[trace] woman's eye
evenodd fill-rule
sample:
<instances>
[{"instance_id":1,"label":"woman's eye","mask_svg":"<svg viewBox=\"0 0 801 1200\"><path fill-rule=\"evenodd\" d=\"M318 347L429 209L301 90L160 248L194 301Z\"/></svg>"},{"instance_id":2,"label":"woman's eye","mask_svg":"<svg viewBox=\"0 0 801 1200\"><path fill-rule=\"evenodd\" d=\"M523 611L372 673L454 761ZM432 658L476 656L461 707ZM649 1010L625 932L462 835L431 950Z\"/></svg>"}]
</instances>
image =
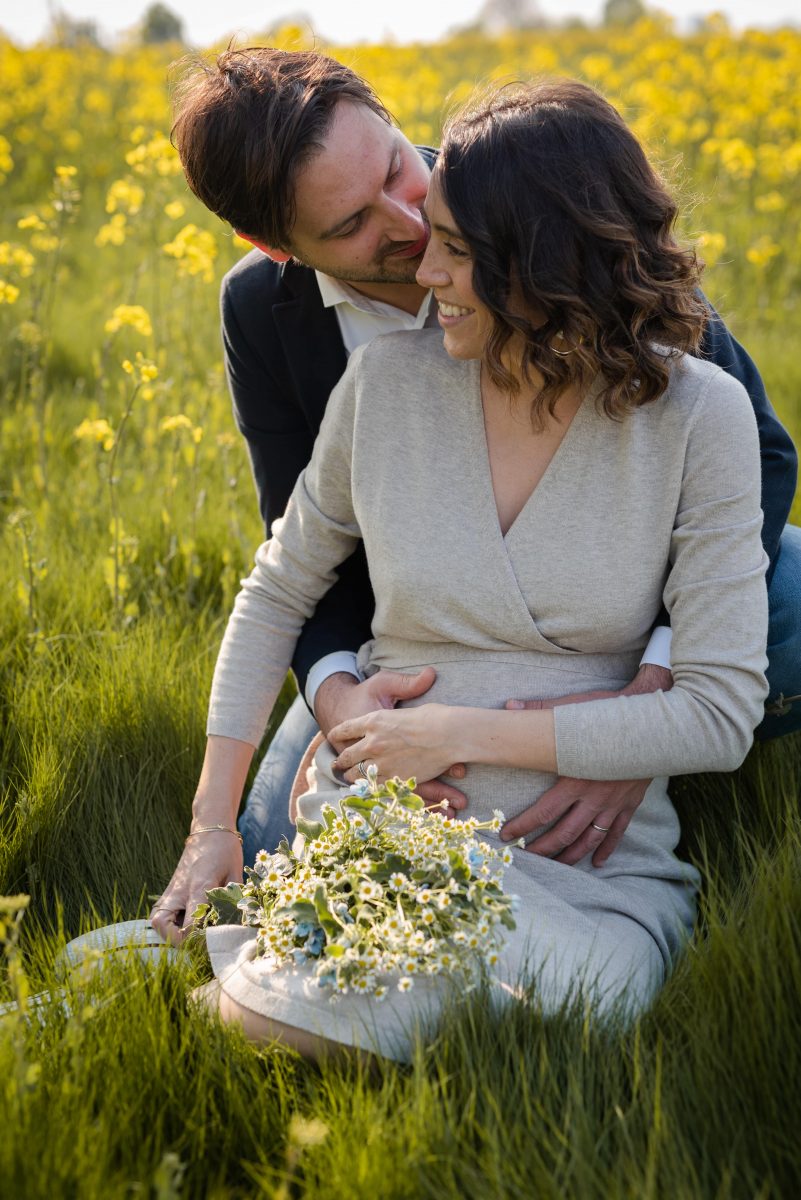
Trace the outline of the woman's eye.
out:
<instances>
[{"instance_id":1,"label":"woman's eye","mask_svg":"<svg viewBox=\"0 0 801 1200\"><path fill-rule=\"evenodd\" d=\"M456 258L469 258L469 252L456 246L452 243L445 241L444 245L450 255Z\"/></svg>"}]
</instances>

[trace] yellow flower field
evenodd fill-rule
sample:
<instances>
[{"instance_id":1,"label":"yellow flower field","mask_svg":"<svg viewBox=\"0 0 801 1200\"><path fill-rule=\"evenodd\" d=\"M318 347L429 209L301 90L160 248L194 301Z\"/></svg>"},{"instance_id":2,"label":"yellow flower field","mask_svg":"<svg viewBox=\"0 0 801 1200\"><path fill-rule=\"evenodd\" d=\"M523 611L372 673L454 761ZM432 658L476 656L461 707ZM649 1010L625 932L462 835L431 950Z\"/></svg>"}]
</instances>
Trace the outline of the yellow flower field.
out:
<instances>
[{"instance_id":1,"label":"yellow flower field","mask_svg":"<svg viewBox=\"0 0 801 1200\"><path fill-rule=\"evenodd\" d=\"M244 542L255 535L250 498L236 500L219 473L243 472L244 456L232 435L217 333L216 293L220 276L247 246L201 207L187 189L169 135L168 75L181 47L144 48L111 54L90 45L73 50L40 46L26 51L0 41L0 335L8 349L0 369L5 430L20 447L7 489L12 511L47 493L58 438L82 461L75 502L91 507L117 487L134 496L158 479L170 503L160 504L165 537L177 540L190 574L197 571L195 534L174 532L173 499L196 505L204 470L229 499L231 522L245 521ZM412 140L436 144L444 115L483 82L557 73L579 76L603 90L621 109L683 199L682 233L694 240L707 266L705 289L758 362L780 414L794 432L801 432L800 371L787 353L801 312L801 34L792 31L735 35L714 19L695 37L677 37L666 19L649 19L627 29L580 28L518 33L492 39L467 33L431 46L364 46L331 50L369 78ZM119 535L112 536L114 599L133 613L124 588ZM307 44L301 29L286 28L278 41L291 49ZM104 453L126 472L110 483ZM189 499L179 465L195 480ZM120 455L122 432L132 443ZM53 400L65 388L71 401Z\"/></svg>"}]
</instances>

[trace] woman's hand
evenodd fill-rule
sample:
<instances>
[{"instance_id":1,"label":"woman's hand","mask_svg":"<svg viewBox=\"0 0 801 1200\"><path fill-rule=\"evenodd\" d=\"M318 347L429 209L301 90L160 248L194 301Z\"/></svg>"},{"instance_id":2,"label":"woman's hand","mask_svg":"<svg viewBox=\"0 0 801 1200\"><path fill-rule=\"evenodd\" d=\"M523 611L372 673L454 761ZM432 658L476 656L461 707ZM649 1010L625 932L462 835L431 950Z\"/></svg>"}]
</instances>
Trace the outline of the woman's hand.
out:
<instances>
[{"instance_id":1,"label":"woman's hand","mask_svg":"<svg viewBox=\"0 0 801 1200\"><path fill-rule=\"evenodd\" d=\"M445 704L429 703L414 708L381 710L342 722L330 731L329 738L334 744L350 743L338 756L333 765L351 784L362 777L358 763L375 763L378 768L378 779L382 781L397 775L404 779L413 777L428 781L448 772L456 758L453 717L456 710Z\"/></svg>"},{"instance_id":2,"label":"woman's hand","mask_svg":"<svg viewBox=\"0 0 801 1200\"><path fill-rule=\"evenodd\" d=\"M205 902L207 890L235 881L241 881L243 874L243 858L241 841L234 834L220 830L196 835L188 840L171 880L163 894L151 910L150 921L154 929L172 945L179 945L192 927L192 916L198 904Z\"/></svg>"}]
</instances>

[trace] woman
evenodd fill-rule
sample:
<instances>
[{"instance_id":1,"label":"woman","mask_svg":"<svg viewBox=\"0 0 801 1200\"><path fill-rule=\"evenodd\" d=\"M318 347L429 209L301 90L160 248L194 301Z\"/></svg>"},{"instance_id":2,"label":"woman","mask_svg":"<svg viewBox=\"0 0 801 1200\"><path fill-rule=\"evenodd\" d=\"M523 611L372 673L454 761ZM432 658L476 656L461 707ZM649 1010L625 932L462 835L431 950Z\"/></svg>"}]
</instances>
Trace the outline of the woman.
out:
<instances>
[{"instance_id":1,"label":"woman","mask_svg":"<svg viewBox=\"0 0 801 1200\"><path fill-rule=\"evenodd\" d=\"M229 837L247 768L289 664L298 632L358 539L364 539L376 600L373 639L360 651L363 670L436 668L436 682L422 703L344 723L331 738L353 743L338 757L327 743L315 755L312 788L298 801L301 814L313 818L368 761L429 779L467 761L469 814L482 818L498 807L512 819L549 786L555 772L579 778L655 778L608 864L593 869L590 855L608 831L599 819L576 867L516 850L506 886L521 898L517 932L508 941L496 982L501 996L525 970L534 974L546 1010L581 988L599 1009L647 1004L692 926L697 873L674 856L680 828L665 787L669 773L733 769L746 753L765 698L766 560L760 540L759 450L752 408L741 386L715 367L690 357L704 326L695 259L671 237L676 208L616 111L587 86L559 80L501 93L449 126L426 204L432 236L417 279L435 291L444 338L436 331L382 336L355 354L331 400L311 462L237 600L214 675L202 787L206 820L191 836ZM330 1007L302 969L274 971L252 957L254 931L222 927L208 933L221 1010L256 1036L280 1036L312 1054L327 1039L404 1057L413 1014L439 1000L436 982L379 1008L351 996ZM632 675L663 601L672 618L672 691L519 713L500 708L509 695L555 696L623 686Z\"/></svg>"}]
</instances>

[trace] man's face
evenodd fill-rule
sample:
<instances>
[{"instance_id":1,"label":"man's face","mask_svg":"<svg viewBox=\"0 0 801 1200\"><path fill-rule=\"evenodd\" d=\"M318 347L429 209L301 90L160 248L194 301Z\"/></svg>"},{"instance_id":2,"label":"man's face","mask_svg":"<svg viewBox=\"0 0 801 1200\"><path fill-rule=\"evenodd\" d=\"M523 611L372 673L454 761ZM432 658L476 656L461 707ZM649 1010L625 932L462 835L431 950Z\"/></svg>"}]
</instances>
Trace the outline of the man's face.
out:
<instances>
[{"instance_id":1,"label":"man's face","mask_svg":"<svg viewBox=\"0 0 801 1200\"><path fill-rule=\"evenodd\" d=\"M429 237L423 210L430 172L411 142L366 106L342 100L337 106L322 149L299 171L295 186L296 217L286 250L302 263L341 280L368 283L413 283Z\"/></svg>"}]
</instances>

